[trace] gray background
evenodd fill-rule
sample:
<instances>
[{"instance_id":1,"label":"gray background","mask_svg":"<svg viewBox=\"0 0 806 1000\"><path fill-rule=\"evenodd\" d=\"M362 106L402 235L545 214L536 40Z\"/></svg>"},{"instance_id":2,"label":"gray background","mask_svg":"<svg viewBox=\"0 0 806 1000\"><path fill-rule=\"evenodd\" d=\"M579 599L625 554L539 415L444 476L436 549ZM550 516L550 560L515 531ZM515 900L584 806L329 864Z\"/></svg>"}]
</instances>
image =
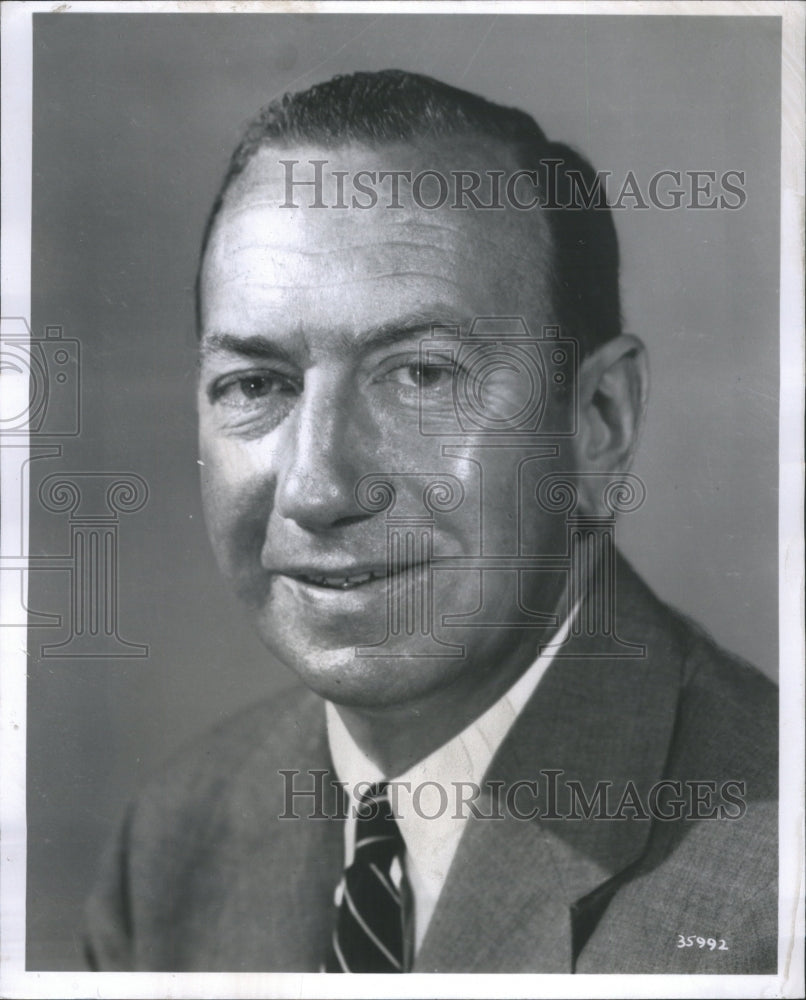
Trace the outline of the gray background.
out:
<instances>
[{"instance_id":1,"label":"gray background","mask_svg":"<svg viewBox=\"0 0 806 1000\"><path fill-rule=\"evenodd\" d=\"M66 443L63 458L33 464L31 496L41 478L55 471L133 471L149 482L150 500L145 510L122 520L120 538L120 631L125 639L150 644L150 657L139 660L40 659L38 647L67 633L32 629L28 721L28 966L34 969L80 968L80 912L101 848L131 792L181 743L246 703L288 683L289 677L264 651L217 576L203 529L198 496L193 394L192 288L198 243L205 214L243 124L268 99L341 72L394 66L426 73L532 112L550 136L577 146L600 168L621 179L630 168L645 182L657 169L745 170L748 200L742 211L618 212L626 325L649 344L652 372L652 405L635 468L648 487L647 504L620 525L623 549L662 597L703 622L719 641L774 675L777 669L777 505L779 116L780 36L776 18L356 15L34 15L34 34L33 328L56 323L83 344L82 434ZM68 552L68 520L32 505L31 552ZM30 604L36 609L67 612L67 573L31 573Z\"/></svg>"}]
</instances>

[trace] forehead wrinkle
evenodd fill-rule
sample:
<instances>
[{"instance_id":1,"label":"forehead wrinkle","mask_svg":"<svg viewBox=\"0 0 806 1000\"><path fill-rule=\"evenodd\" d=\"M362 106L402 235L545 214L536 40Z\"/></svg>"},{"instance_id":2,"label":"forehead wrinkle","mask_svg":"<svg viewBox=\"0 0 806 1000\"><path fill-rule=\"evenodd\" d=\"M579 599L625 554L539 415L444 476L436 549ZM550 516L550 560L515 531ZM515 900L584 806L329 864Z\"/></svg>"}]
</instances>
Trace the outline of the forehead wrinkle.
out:
<instances>
[{"instance_id":1,"label":"forehead wrinkle","mask_svg":"<svg viewBox=\"0 0 806 1000\"><path fill-rule=\"evenodd\" d=\"M362 284L390 278L398 278L415 277L433 280L452 285L465 293L473 290L453 278L443 275L436 275L432 272L427 272L412 270L401 270L384 272L337 281L333 280L315 283L306 283L294 282L290 284L278 284L271 282L255 280L237 272L219 281L222 286L237 283L248 284L250 288L257 289L285 291L292 290L312 290L330 288L342 285Z\"/></svg>"},{"instance_id":2,"label":"forehead wrinkle","mask_svg":"<svg viewBox=\"0 0 806 1000\"><path fill-rule=\"evenodd\" d=\"M551 260L545 261L546 255L550 258L553 250L551 237L546 222L538 215L539 222L537 232L528 233L523 240L510 238L515 234L505 232L500 240L489 235L489 227L477 225L472 233L474 243L486 246L495 251L503 251L517 261L527 264L533 263L532 254L539 258L543 268L547 270L551 268ZM379 218L388 219L390 228L405 227L413 231L414 236L419 229L425 230L430 236L432 232L448 233L463 241L468 239L468 231L461 227L412 216L412 208L403 208L404 215L388 212ZM280 211L278 201L256 196L252 199L241 193L234 204L228 203L223 210L215 230L223 229L228 218L246 215L257 207ZM368 211L353 209L351 215L340 215L340 219L365 219L370 224L380 217L375 213L380 209L376 207ZM372 246L386 242L383 231L373 233L371 225L363 246ZM516 216L506 210L494 213L494 218L503 222L525 219L522 215ZM460 218L468 220L482 218L472 210L455 210L443 208L436 211L461 211ZM354 244L343 246L335 239L337 249L353 249ZM329 211L325 209L300 208L295 211ZM405 245L405 241L388 241L388 245ZM524 242L531 245L525 250L519 249ZM276 249L284 249L285 245L278 244ZM296 222L300 218L291 216L292 221ZM349 237L354 238L354 234L350 232Z\"/></svg>"},{"instance_id":3,"label":"forehead wrinkle","mask_svg":"<svg viewBox=\"0 0 806 1000\"><path fill-rule=\"evenodd\" d=\"M340 245L324 250L304 250L281 244L269 244L259 241L241 244L231 255L231 259L255 250L265 257L277 253L285 254L288 259L282 263L282 269L286 270L293 259L316 261L336 260L341 266L348 266L357 262L351 259L351 254L361 255L369 246L381 249L408 249L416 252L416 256L440 254L447 260L462 261L468 264L476 263L472 252L456 247L437 247L402 240L390 241L369 241L362 245ZM528 263L528 258L522 255L517 255L498 245L491 244L493 250L509 253L515 262ZM386 271L368 275L367 278L390 276ZM301 284L297 286L302 288L319 286ZM366 266L359 256L357 263ZM403 272L412 274L416 272Z\"/></svg>"},{"instance_id":4,"label":"forehead wrinkle","mask_svg":"<svg viewBox=\"0 0 806 1000\"><path fill-rule=\"evenodd\" d=\"M406 227L406 236L412 235L415 239L388 238L385 232L370 228L361 244L340 241L328 232L328 239L334 244L331 250L305 249L283 242L272 243L269 235L265 238L251 238L248 242L240 243L232 255L249 250L283 253L302 259L320 259L352 251L360 252L370 247L385 247L443 254L465 260L473 266L478 265L471 248L480 246L496 254L506 255L513 263L531 269L537 269L545 279L550 276L552 267L550 233L542 227L537 241L531 233L526 241L492 238L479 231L469 232L460 227L430 223L409 219L399 221L394 228ZM433 241L433 232L448 233L458 238L455 243L441 243L425 242L426 238ZM221 248L213 246L207 257L221 259ZM423 243L416 242L417 230L426 230ZM351 239L357 238L354 231L345 234ZM470 249L466 251L456 244L467 245ZM525 250L521 250L523 241L529 244Z\"/></svg>"},{"instance_id":5,"label":"forehead wrinkle","mask_svg":"<svg viewBox=\"0 0 806 1000\"><path fill-rule=\"evenodd\" d=\"M423 221L418 219L400 220L399 225L407 225L416 230L420 228L451 233L463 240L467 240L468 232L460 227ZM515 256L520 256L525 259L524 255L518 255L512 247L507 245L513 241L507 239L497 240L487 234L487 226L472 233L474 242L486 244L494 249L503 249ZM541 219L538 239L531 238L535 245L535 251L540 252L549 249L550 244L548 231ZM474 219L480 216L464 214L459 218Z\"/></svg>"},{"instance_id":6,"label":"forehead wrinkle","mask_svg":"<svg viewBox=\"0 0 806 1000\"><path fill-rule=\"evenodd\" d=\"M379 229L369 228L367 232L361 231L362 244L342 243L335 234L328 234L336 249L361 249L367 246L383 245L416 247L422 245L416 241L419 230L425 230L423 240L431 240L433 232L450 233L463 242L467 240L469 233L461 227L426 223L419 220L407 218L397 220L389 225L389 232L384 228ZM304 251L291 244L285 242L271 243L269 235L260 238L260 242L241 243L239 247L259 247L293 252L314 254L321 251ZM495 249L515 252L507 245L511 240L497 240L481 230L472 234L474 243L483 243ZM408 239L397 238L389 235L395 230L402 228L408 230ZM346 239L356 239L354 227L346 235ZM226 229L226 222L230 221L225 217L220 228Z\"/></svg>"},{"instance_id":7,"label":"forehead wrinkle","mask_svg":"<svg viewBox=\"0 0 806 1000\"><path fill-rule=\"evenodd\" d=\"M222 214L237 217L255 210L257 208L280 209L279 198L269 197L262 195L242 192L235 196L226 198L222 210Z\"/></svg>"},{"instance_id":8,"label":"forehead wrinkle","mask_svg":"<svg viewBox=\"0 0 806 1000\"><path fill-rule=\"evenodd\" d=\"M419 242L400 240L368 240L361 244L337 244L328 249L320 250L305 250L286 244L277 244L260 241L239 244L236 252L239 253L245 250L256 250L268 252L279 252L297 256L315 258L332 256L351 251L364 251L368 246L395 247L421 249L435 249L440 250L444 248L427 246ZM450 248L452 252L458 252Z\"/></svg>"}]
</instances>

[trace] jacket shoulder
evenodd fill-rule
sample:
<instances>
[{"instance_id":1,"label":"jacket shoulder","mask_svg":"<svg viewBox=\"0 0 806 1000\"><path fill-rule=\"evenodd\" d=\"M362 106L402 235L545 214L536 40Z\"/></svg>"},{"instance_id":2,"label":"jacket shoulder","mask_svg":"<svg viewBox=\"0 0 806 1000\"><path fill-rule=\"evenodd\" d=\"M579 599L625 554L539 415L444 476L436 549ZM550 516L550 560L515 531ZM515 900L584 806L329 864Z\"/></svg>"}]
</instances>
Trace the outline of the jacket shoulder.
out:
<instances>
[{"instance_id":1,"label":"jacket shoulder","mask_svg":"<svg viewBox=\"0 0 806 1000\"><path fill-rule=\"evenodd\" d=\"M619 576L619 596L624 598L625 613L633 624L637 620L644 635L663 651L664 659L678 663L680 691L672 752L680 742L687 742L691 757L699 753L712 759L721 745L726 752L719 759L733 762L755 760L760 771L774 770L777 758L778 687L765 673L737 655L722 648L702 625L662 601L623 558Z\"/></svg>"},{"instance_id":2,"label":"jacket shoulder","mask_svg":"<svg viewBox=\"0 0 806 1000\"><path fill-rule=\"evenodd\" d=\"M748 783L754 798L776 801L778 789L777 771L778 757L778 687L769 677L741 658L720 648L701 627L684 619L683 624L688 640L684 661L684 673L670 764L689 771L697 765L717 775Z\"/></svg>"},{"instance_id":3,"label":"jacket shoulder","mask_svg":"<svg viewBox=\"0 0 806 1000\"><path fill-rule=\"evenodd\" d=\"M115 840L110 843L102 861L96 887L87 905L87 961L95 969L162 969L195 967L185 951L199 940L214 968L226 962L226 954L214 955L215 947L225 948L223 938L207 940L195 922L209 910L208 927L220 930L221 913L235 886L251 876L257 883L260 858L265 863L267 838L293 837L297 828L275 822L284 809L283 768L303 770L327 765L324 713L321 699L304 689L294 688L236 714L177 753L129 804ZM263 883L270 885L273 879L263 872ZM274 865L275 851L267 855Z\"/></svg>"},{"instance_id":4,"label":"jacket shoulder","mask_svg":"<svg viewBox=\"0 0 806 1000\"><path fill-rule=\"evenodd\" d=\"M321 699L305 688L295 686L240 711L213 728L198 736L177 751L145 785L137 799L142 802L165 797L170 800L174 809L178 803L200 797L206 798L224 786L230 787L241 778L254 770L262 771L275 765L281 767L294 757L301 758L321 741L324 729L324 714Z\"/></svg>"}]
</instances>

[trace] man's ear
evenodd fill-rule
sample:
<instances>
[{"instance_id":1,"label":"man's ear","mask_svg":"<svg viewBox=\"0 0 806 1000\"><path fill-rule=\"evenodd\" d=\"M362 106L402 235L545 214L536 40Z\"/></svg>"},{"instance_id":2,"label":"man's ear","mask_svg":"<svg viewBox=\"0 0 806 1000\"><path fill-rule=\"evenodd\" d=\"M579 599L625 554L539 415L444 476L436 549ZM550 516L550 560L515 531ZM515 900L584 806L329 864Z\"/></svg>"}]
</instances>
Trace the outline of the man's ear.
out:
<instances>
[{"instance_id":1,"label":"man's ear","mask_svg":"<svg viewBox=\"0 0 806 1000\"><path fill-rule=\"evenodd\" d=\"M648 367L643 343L634 335L624 334L609 341L585 359L581 365L578 384L579 432L575 441L576 469L581 470L601 473L626 471L630 466L636 446L646 407L648 388Z\"/></svg>"}]
</instances>

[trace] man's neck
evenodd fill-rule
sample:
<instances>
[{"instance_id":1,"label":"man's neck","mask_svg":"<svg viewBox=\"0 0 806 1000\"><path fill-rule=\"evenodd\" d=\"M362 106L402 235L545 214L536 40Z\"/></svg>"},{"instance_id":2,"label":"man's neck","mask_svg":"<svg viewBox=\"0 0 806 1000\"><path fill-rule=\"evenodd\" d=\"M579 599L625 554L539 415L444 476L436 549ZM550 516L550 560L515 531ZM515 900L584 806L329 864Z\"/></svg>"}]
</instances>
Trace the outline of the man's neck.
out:
<instances>
[{"instance_id":1,"label":"man's neck","mask_svg":"<svg viewBox=\"0 0 806 1000\"><path fill-rule=\"evenodd\" d=\"M337 705L337 710L348 731L360 749L389 778L396 777L449 741L479 717L503 695L534 662L536 651L535 639L527 636L505 659L490 664L489 668L478 676L473 687L468 689L467 676L463 672L450 684L425 698L392 707L373 708Z\"/></svg>"}]
</instances>

